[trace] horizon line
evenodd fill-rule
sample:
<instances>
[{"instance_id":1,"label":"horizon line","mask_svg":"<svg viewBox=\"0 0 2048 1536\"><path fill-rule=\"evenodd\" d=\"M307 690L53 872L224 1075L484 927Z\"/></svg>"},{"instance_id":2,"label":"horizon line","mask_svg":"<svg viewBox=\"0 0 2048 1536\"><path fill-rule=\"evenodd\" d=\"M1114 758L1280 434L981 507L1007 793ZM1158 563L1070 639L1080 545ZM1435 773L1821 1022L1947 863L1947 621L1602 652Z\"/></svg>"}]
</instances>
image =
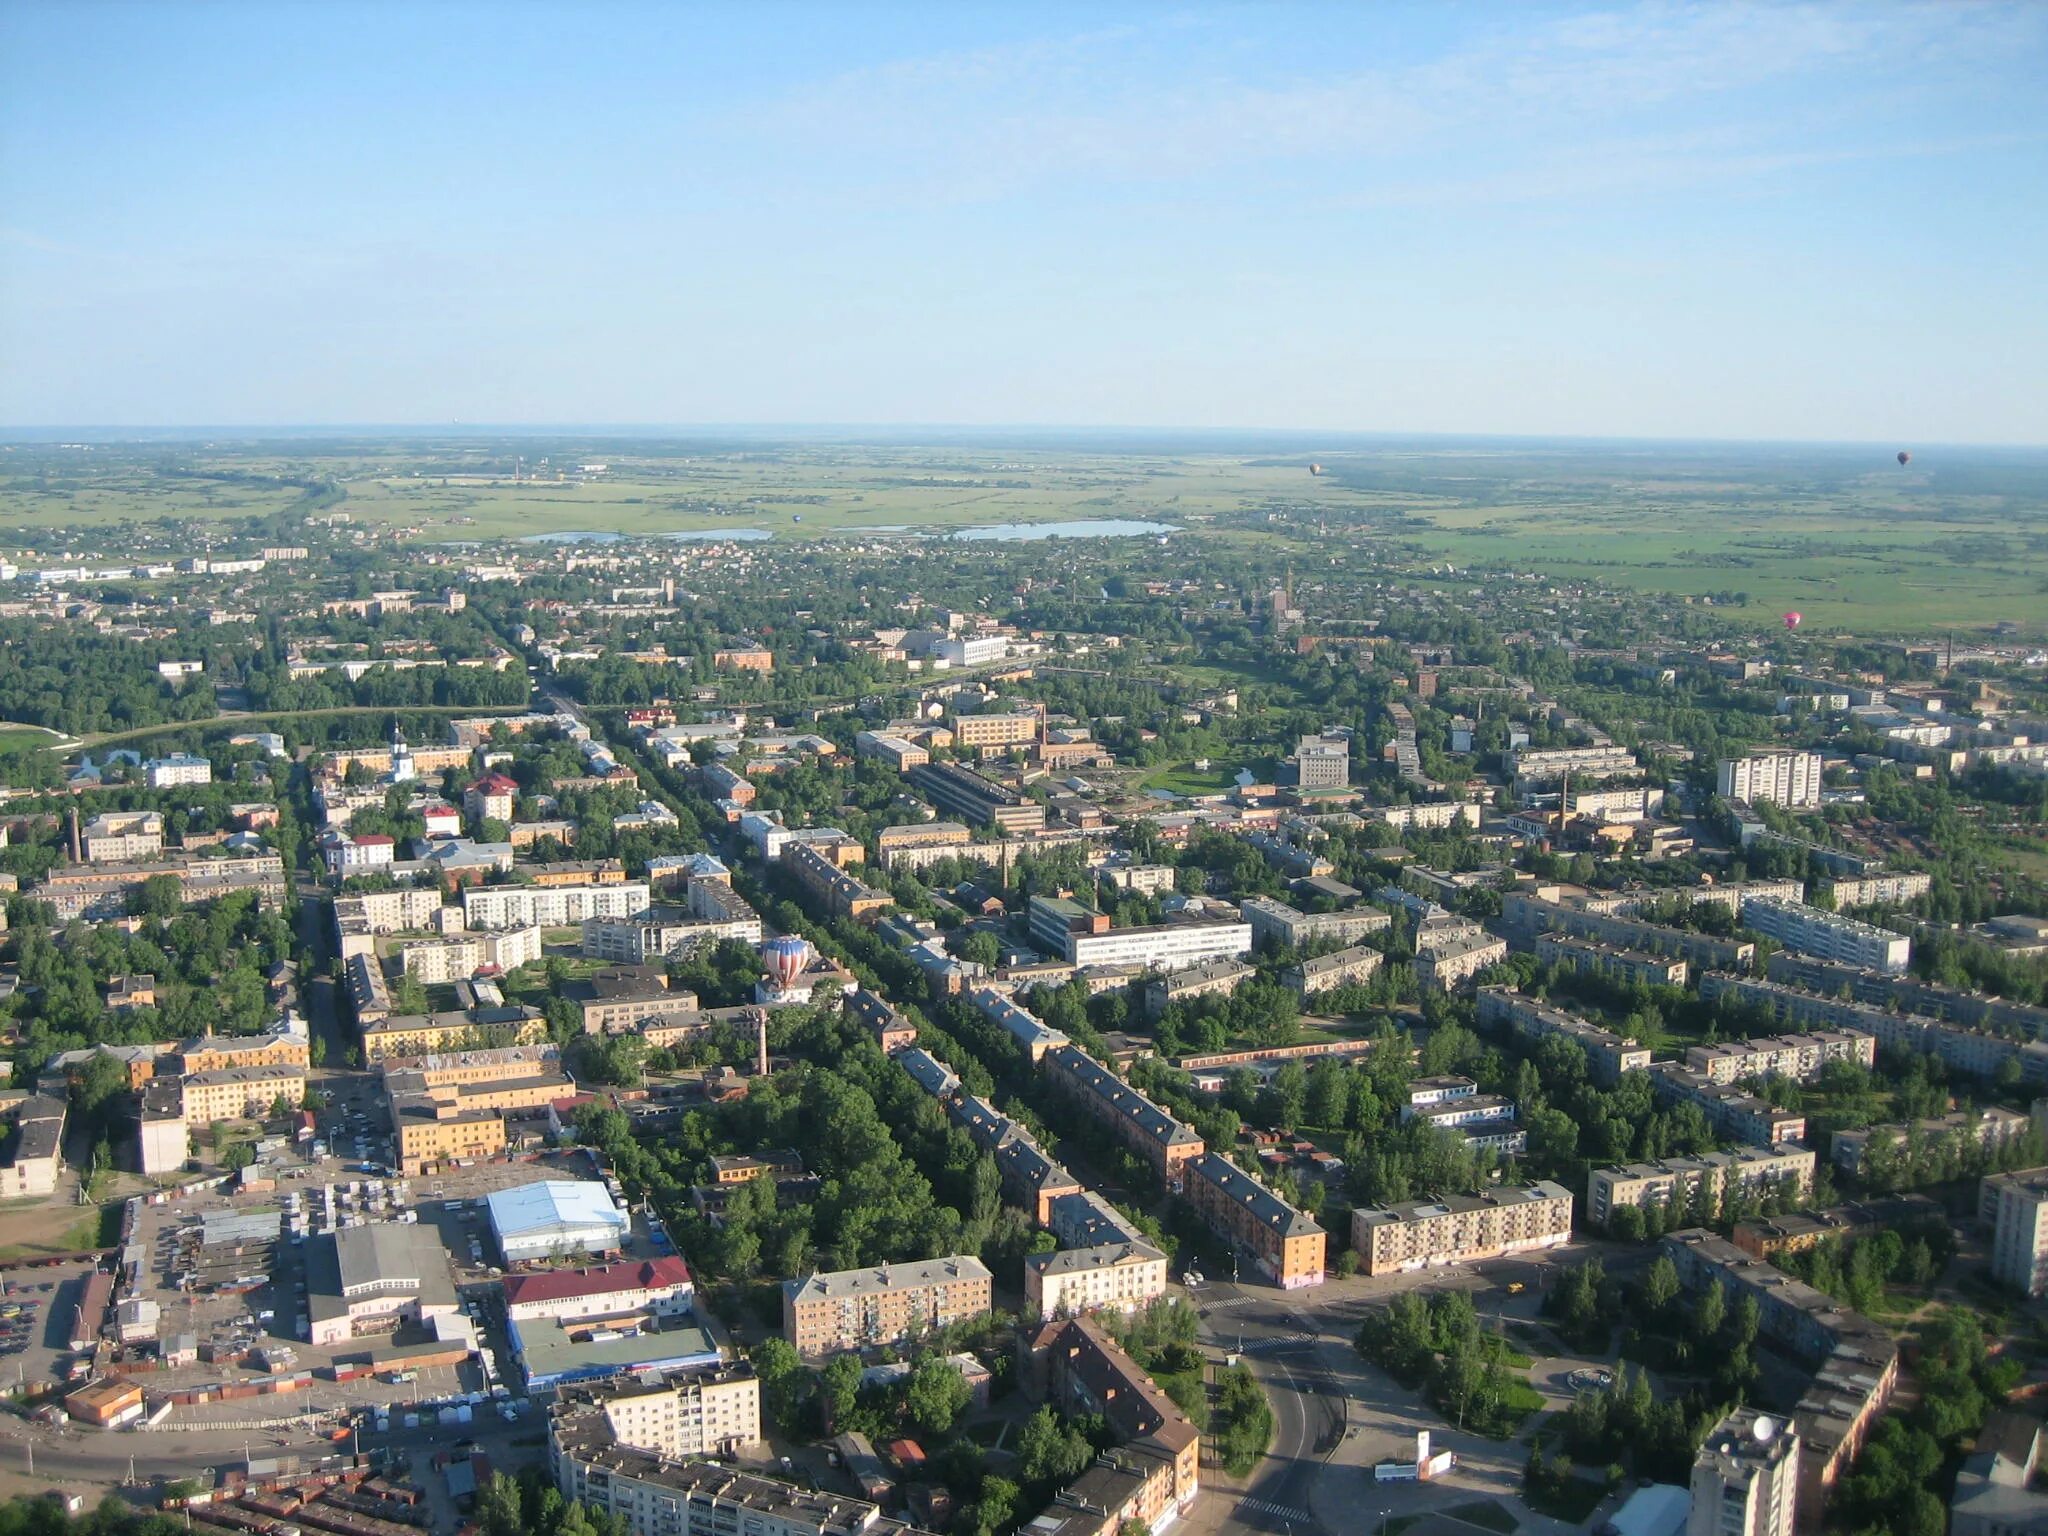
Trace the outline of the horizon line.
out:
<instances>
[{"instance_id":1,"label":"horizon line","mask_svg":"<svg viewBox=\"0 0 2048 1536\"><path fill-rule=\"evenodd\" d=\"M914 434L1075 437L1106 436L1292 440L1307 444L1443 442L1466 443L1876 449L1898 452L1898 441L1878 438L1752 437L1574 433L1533 433L1474 430L1405 430L1093 424L910 422L504 422L442 422L134 423L0 423L0 444L40 443L68 435L110 443L232 435L264 441L310 436L439 434L453 436L574 434L653 438L711 434L858 437L869 434L897 437ZM2048 451L2048 440L2025 442L1991 439L1948 439L1905 445L1917 456L1925 447Z\"/></svg>"}]
</instances>

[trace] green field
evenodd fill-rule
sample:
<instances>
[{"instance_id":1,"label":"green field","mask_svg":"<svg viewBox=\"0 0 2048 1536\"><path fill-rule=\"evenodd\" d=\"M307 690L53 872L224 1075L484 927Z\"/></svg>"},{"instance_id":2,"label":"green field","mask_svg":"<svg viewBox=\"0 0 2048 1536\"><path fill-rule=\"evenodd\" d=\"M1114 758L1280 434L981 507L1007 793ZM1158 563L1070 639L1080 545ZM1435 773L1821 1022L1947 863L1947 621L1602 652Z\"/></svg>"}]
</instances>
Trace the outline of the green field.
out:
<instances>
[{"instance_id":1,"label":"green field","mask_svg":"<svg viewBox=\"0 0 2048 1536\"><path fill-rule=\"evenodd\" d=\"M1808 628L1933 632L2010 622L2038 630L2048 609L2048 453L2018 450L1924 450L1904 469L1875 449L1755 445L1391 444L1318 454L1324 473L1308 474L1310 455L1083 446L873 446L854 443L418 439L83 448L17 445L0 454L0 535L105 530L109 541L187 519L221 520L325 510L422 544L585 531L627 535L757 533L784 540L1112 519L1155 521L1308 570L1338 550L1410 580L1504 573L1723 603L1731 627L1768 627L1796 608Z\"/></svg>"}]
</instances>

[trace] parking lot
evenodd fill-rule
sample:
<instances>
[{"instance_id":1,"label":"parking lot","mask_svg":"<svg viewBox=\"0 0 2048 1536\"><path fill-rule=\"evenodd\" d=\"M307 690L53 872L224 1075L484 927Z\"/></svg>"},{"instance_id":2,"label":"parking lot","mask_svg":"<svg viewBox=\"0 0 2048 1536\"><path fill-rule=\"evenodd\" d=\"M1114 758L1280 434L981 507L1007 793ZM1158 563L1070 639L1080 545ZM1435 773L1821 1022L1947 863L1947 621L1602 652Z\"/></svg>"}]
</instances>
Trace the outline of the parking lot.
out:
<instances>
[{"instance_id":1,"label":"parking lot","mask_svg":"<svg viewBox=\"0 0 2048 1536\"><path fill-rule=\"evenodd\" d=\"M63 1380L64 1362L70 1357L69 1334L76 1301L91 1268L83 1262L44 1267L10 1267L0 1272L0 1384L11 1386Z\"/></svg>"}]
</instances>

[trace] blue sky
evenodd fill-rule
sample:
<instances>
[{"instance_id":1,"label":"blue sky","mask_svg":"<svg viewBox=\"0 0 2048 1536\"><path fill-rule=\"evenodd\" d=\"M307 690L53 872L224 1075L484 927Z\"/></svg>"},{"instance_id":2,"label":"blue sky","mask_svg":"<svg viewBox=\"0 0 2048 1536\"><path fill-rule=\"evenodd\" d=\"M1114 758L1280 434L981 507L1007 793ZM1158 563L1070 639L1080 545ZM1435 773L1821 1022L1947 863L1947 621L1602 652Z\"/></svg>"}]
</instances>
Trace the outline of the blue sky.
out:
<instances>
[{"instance_id":1,"label":"blue sky","mask_svg":"<svg viewBox=\"0 0 2048 1536\"><path fill-rule=\"evenodd\" d=\"M0 424L631 423L1000 423L2022 443L2048 442L2048 8L2036 6L1282 6L831 5L119 4L17 0L0 7Z\"/></svg>"}]
</instances>

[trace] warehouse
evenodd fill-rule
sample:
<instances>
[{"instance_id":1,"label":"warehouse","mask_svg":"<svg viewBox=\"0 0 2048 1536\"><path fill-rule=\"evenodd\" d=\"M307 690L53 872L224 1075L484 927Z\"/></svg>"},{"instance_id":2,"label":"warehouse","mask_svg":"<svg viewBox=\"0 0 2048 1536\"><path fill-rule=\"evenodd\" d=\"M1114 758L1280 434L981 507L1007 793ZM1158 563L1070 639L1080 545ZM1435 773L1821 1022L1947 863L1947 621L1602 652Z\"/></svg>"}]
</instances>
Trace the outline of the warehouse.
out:
<instances>
[{"instance_id":1,"label":"warehouse","mask_svg":"<svg viewBox=\"0 0 2048 1536\"><path fill-rule=\"evenodd\" d=\"M580 1256L598 1257L622 1250L630 1227L629 1217L616 1206L602 1184L588 1181L550 1180L493 1192L486 1199L492 1227L507 1266Z\"/></svg>"}]
</instances>

